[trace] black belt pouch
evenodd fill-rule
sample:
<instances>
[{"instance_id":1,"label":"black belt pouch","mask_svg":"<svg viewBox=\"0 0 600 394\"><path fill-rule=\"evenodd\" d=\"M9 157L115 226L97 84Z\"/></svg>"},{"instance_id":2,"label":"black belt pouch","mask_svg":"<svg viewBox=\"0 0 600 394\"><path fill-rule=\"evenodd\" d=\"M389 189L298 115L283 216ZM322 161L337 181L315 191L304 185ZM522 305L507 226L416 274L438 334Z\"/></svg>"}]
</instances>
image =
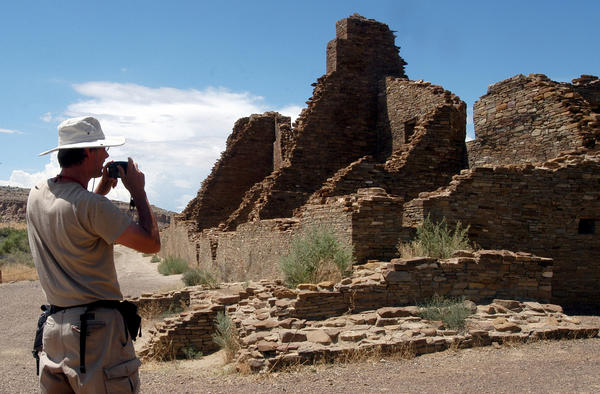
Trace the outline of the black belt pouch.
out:
<instances>
[{"instance_id":1,"label":"black belt pouch","mask_svg":"<svg viewBox=\"0 0 600 394\"><path fill-rule=\"evenodd\" d=\"M135 341L138 335L141 336L141 318L137 312L138 307L133 303L129 301L123 301L119 304L118 309L122 316L124 320L127 329L133 341Z\"/></svg>"}]
</instances>

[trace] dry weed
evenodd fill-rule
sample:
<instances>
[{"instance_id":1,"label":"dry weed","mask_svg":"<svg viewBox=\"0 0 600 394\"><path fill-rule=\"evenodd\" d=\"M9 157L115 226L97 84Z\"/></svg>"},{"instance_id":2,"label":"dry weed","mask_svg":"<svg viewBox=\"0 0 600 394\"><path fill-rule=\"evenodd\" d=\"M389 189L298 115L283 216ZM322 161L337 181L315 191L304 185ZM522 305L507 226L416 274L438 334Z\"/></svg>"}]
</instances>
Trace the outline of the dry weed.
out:
<instances>
[{"instance_id":1,"label":"dry weed","mask_svg":"<svg viewBox=\"0 0 600 394\"><path fill-rule=\"evenodd\" d=\"M27 280L32 281L39 279L35 268L27 265L21 264L7 264L0 267L2 282L4 283L18 281L23 281Z\"/></svg>"},{"instance_id":2,"label":"dry weed","mask_svg":"<svg viewBox=\"0 0 600 394\"><path fill-rule=\"evenodd\" d=\"M26 229L27 227L26 223L24 222L16 222L13 221L9 222L0 222L0 228L5 228L22 229Z\"/></svg>"}]
</instances>

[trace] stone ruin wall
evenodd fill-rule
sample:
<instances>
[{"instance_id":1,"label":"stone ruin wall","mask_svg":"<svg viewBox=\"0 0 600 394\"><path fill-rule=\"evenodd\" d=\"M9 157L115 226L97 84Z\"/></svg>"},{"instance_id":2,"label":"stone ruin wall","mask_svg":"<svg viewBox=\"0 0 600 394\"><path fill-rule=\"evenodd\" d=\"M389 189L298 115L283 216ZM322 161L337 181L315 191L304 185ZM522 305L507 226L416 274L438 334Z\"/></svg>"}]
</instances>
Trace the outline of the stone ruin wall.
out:
<instances>
[{"instance_id":1,"label":"stone ruin wall","mask_svg":"<svg viewBox=\"0 0 600 394\"><path fill-rule=\"evenodd\" d=\"M198 231L218 226L228 218L239 206L246 192L256 183L261 181L272 172L275 166L280 166L282 161L282 153L287 154L286 146L281 147L282 137L281 128L289 128L290 119L273 112L268 112L261 115L256 114L249 117L239 119L235 124L232 133L227 139L226 148L212 170L210 175L204 180L196 198L191 201L183 212L185 219L197 221Z\"/></svg>"},{"instance_id":2,"label":"stone ruin wall","mask_svg":"<svg viewBox=\"0 0 600 394\"><path fill-rule=\"evenodd\" d=\"M241 347L238 361L249 355L255 359L251 365L257 367L265 362L277 362L301 355L305 357L343 350L370 349L377 347L393 349L395 345L414 345L416 354L442 350L455 341L462 347L489 345L492 341L538 338L563 338L571 336L592 336L597 334L597 328L582 325L576 320L562 314L561 307L526 300L548 301L550 295L553 261L526 253L482 250L474 253L462 251L451 259L440 261L429 258L395 259L388 263L374 262L355 267L352 275L337 284L330 282L299 285L297 289L288 289L279 281L262 281L245 285L229 284L223 291L192 288L185 293L191 309L157 324L154 334L139 353L144 359L155 358L186 357L185 349L192 347L195 351L210 352L216 349L211 337L215 330L214 322L217 312L227 312L238 329ZM465 334L451 330L440 322L431 322L421 318L417 307L403 305L427 301L433 294L450 295L466 294L478 302L493 300L491 305L470 306L473 315L467 320ZM176 291L144 301L148 302L169 301L183 291ZM134 301L142 306L142 299Z\"/></svg>"},{"instance_id":3,"label":"stone ruin wall","mask_svg":"<svg viewBox=\"0 0 600 394\"><path fill-rule=\"evenodd\" d=\"M354 247L354 255L357 262L362 263L374 259L390 259L396 256L396 246L399 241L408 241L412 235L413 229L402 226L402 212L403 200L398 197L390 196L380 188L360 189L357 194L329 198L325 204L307 204L296 217L290 218L269 219L244 223L238 226L235 232L212 229L195 232L195 222L185 220L181 217L176 217L170 229L162 234L162 256L178 256L187 260L192 266L213 271L225 280L236 281L267 279L276 279L281 277L279 262L282 256L288 251L293 238L311 228L325 226L333 230L343 244Z\"/></svg>"},{"instance_id":4,"label":"stone ruin wall","mask_svg":"<svg viewBox=\"0 0 600 394\"><path fill-rule=\"evenodd\" d=\"M360 188L381 187L391 194L400 196L406 200L416 197L420 192L433 190L448 183L451 177L467 165L465 140L466 106L458 97L438 86L425 82L389 77L381 85L379 116L378 141L381 163L369 156L363 158L340 170L332 177L310 198L317 202L319 198L354 193Z\"/></svg>"},{"instance_id":5,"label":"stone ruin wall","mask_svg":"<svg viewBox=\"0 0 600 394\"><path fill-rule=\"evenodd\" d=\"M448 187L424 194L405 205L404 217L405 225L417 227L429 214L433 220L440 220L445 217L451 225L459 221L464 225L469 225L469 239L484 248L526 251L554 259L553 300L562 304L586 303L600 305L598 286L600 279L600 243L598 239L598 226L600 222L600 155L593 152L586 155L568 155L551 160L538 167L530 165L515 165L490 168L482 167L464 171L455 177Z\"/></svg>"},{"instance_id":6,"label":"stone ruin wall","mask_svg":"<svg viewBox=\"0 0 600 394\"><path fill-rule=\"evenodd\" d=\"M357 262L395 257L398 240L408 240L428 213L471 225L470 235L479 246L533 252L556 259L554 300L571 302L586 296L590 303L600 304L600 300L592 285L600 276L594 256L598 256L597 235L573 233L573 218L583 218L587 230L597 222L598 181L591 168L595 159L579 160L575 157L547 163L542 168L509 165L529 161L540 162L576 149L580 159L586 153L593 156L599 134L598 109L600 85L596 76L583 76L569 84L554 82L542 75L517 76L493 85L475 106L476 139L465 146L465 105L458 97L438 86L406 79L393 39L377 40L367 48L387 47L386 51L368 52L371 57L395 51L392 69L382 71L362 58L346 63L342 59L365 50L348 42L357 39L351 32L355 23L377 31L383 24L352 18L338 22L338 36L328 45L327 74L318 80L312 97L292 128L275 129L272 173L248 189L241 203L220 228L194 233L189 222L179 221L172 228L190 237L186 244L171 248L164 242L166 253L186 253L196 265L214 268L230 280L280 277L278 263L282 253L288 250L292 237L309 225L325 223L333 227L345 243L353 244ZM357 191L368 188L375 197L367 204ZM404 210L404 222L394 217ZM370 39L368 34L362 34L363 44ZM582 248L579 235L587 236ZM481 165L498 167L485 170Z\"/></svg>"},{"instance_id":7,"label":"stone ruin wall","mask_svg":"<svg viewBox=\"0 0 600 394\"><path fill-rule=\"evenodd\" d=\"M442 260L431 258L393 259L377 273L366 276L345 279L333 289L320 289L316 286L312 291L299 293L291 316L302 319L321 319L340 315L349 311L365 311L387 306L415 305L425 302L435 295L451 297L463 296L477 303L499 298L526 300L549 301L551 297L553 266L552 259L535 256L528 253L514 253L507 251L481 250L474 253L464 252L457 253L458 257Z\"/></svg>"},{"instance_id":8,"label":"stone ruin wall","mask_svg":"<svg viewBox=\"0 0 600 394\"><path fill-rule=\"evenodd\" d=\"M293 147L289 148L289 154L281 167L248 191L237 211L226 221L226 229L233 231L238 224L254 220L293 216L293 211L305 203L311 194L321 186L324 181L339 169L366 155L376 155L377 127L378 82L387 76L405 77L403 67L405 63L398 55L398 49L394 44L394 36L385 24L359 17L352 17L338 22L338 36L328 46L328 73L318 79L312 96L307 102L308 106L301 112L290 134L294 137Z\"/></svg>"},{"instance_id":9,"label":"stone ruin wall","mask_svg":"<svg viewBox=\"0 0 600 394\"><path fill-rule=\"evenodd\" d=\"M542 74L531 74L528 76L518 75L490 86L486 95L482 96L474 105L474 119L476 139L468 143L470 167L485 165L504 165L527 162L542 162L558 156L562 153L585 147L592 148L600 141L600 113L598 109L598 97L600 93L600 84L597 79L574 80L574 84L553 82Z\"/></svg>"}]
</instances>

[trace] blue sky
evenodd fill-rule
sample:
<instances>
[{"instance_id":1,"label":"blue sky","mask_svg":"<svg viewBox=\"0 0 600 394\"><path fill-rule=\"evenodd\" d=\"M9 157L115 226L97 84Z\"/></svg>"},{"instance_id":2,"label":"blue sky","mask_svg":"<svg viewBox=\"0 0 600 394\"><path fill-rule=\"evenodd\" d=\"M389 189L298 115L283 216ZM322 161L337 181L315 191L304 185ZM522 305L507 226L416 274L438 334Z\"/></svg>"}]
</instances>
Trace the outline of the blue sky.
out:
<instances>
[{"instance_id":1,"label":"blue sky","mask_svg":"<svg viewBox=\"0 0 600 394\"><path fill-rule=\"evenodd\" d=\"M599 1L425 1L350 1L175 1L25 1L3 1L0 7L0 185L28 187L59 172L55 155L37 157L38 153L57 145L56 128L60 121L73 116L92 115L100 119L106 135L124 135L128 142L124 147L110 149L111 158L117 160L132 156L146 174L150 203L179 212L195 194L225 146L225 141L237 118L273 109L295 117L312 94L311 83L325 73L325 44L335 37L335 22L356 12L387 24L396 34L396 44L407 64L406 71L411 80L423 79L441 85L466 101L470 115L474 101L487 92L487 86L517 74L544 73L554 80L567 82L581 74L600 75L600 53L596 29L600 6ZM119 187L109 197L128 200L127 191ZM468 125L469 135L473 137L472 123Z\"/></svg>"}]
</instances>

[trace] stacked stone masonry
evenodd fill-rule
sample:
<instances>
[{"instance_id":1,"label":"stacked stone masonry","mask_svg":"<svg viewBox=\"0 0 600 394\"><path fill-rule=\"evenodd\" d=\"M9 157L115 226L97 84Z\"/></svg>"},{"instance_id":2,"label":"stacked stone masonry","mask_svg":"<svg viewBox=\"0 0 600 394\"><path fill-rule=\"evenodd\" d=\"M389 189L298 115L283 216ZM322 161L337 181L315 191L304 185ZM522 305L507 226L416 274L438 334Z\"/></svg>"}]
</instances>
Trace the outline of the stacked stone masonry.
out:
<instances>
[{"instance_id":1,"label":"stacked stone masonry","mask_svg":"<svg viewBox=\"0 0 600 394\"><path fill-rule=\"evenodd\" d=\"M209 177L204 180L196 198L191 201L183 212L183 216L196 218L198 230L215 227L226 220L239 206L245 193L251 186L260 181L272 172L275 164L281 165L282 159L282 152L288 152L275 144L276 140L281 145L281 125L290 124L290 118L281 116L277 113L266 113L262 115L254 115L238 120L235 125L232 134L228 137L225 150L214 167Z\"/></svg>"},{"instance_id":2,"label":"stacked stone masonry","mask_svg":"<svg viewBox=\"0 0 600 394\"><path fill-rule=\"evenodd\" d=\"M498 248L531 252L554 259L553 300L565 304L589 303L600 305L598 286L600 279L600 244L596 227L600 220L600 153L583 155L568 155L549 161L538 167L530 165L518 165L489 168L482 167L467 171L455 176L449 186L430 193L426 193L404 205L404 225L417 226L428 216L434 221L445 217L451 225L459 221L464 225L470 226L469 238L483 248Z\"/></svg>"},{"instance_id":3,"label":"stacked stone masonry","mask_svg":"<svg viewBox=\"0 0 600 394\"><path fill-rule=\"evenodd\" d=\"M280 281L263 280L258 283L230 284L219 290L186 289L191 295L191 308L175 317L166 319L152 330L153 336L139 353L145 359L167 359L187 357L186 350L210 352L216 349L212 337L216 330L214 323L218 312L227 314L235 325L241 348L235 356L238 369L251 371L274 370L290 365L347 358L357 354L402 352L409 356L444 350L450 347L461 348L535 339L583 338L597 336L599 327L584 324L578 319L565 315L561 306L543 303L550 297L552 260L527 254L504 251L480 251L476 253L459 252L449 260L417 259L398 259L391 262L374 262L356 267L352 276L338 283L301 284L296 290L283 287ZM463 330L450 329L441 321L428 321L421 316L421 308L410 305L428 299L433 292L449 295L461 293L460 288L468 289L471 301L463 303L471 312ZM390 288L388 297L382 288Z\"/></svg>"},{"instance_id":4,"label":"stacked stone masonry","mask_svg":"<svg viewBox=\"0 0 600 394\"><path fill-rule=\"evenodd\" d=\"M294 210L303 205L312 193L320 187L325 180L341 168L364 156L377 154L377 137L379 82L388 76L404 77L404 61L399 57L393 34L385 24L355 16L339 22L337 38L328 45L328 61L328 73L317 80L312 97L291 130L282 133L286 143L282 145L282 160L274 160L277 165L273 172L247 190L238 208L223 221L226 229L233 230L240 224L248 221L292 216ZM186 219L204 223L204 215L194 215L203 209L190 207L184 211ZM221 180L214 170L210 177Z\"/></svg>"},{"instance_id":5,"label":"stacked stone masonry","mask_svg":"<svg viewBox=\"0 0 600 394\"><path fill-rule=\"evenodd\" d=\"M471 167L486 165L501 165L525 162L542 162L558 156L562 153L584 147L593 148L600 140L600 112L598 112L598 97L600 93L600 84L596 78L590 81L580 79L576 84L560 83L551 80L542 74L532 74L528 76L518 75L490 86L486 95L474 104L474 117L476 140L469 142L469 161Z\"/></svg>"},{"instance_id":6,"label":"stacked stone masonry","mask_svg":"<svg viewBox=\"0 0 600 394\"><path fill-rule=\"evenodd\" d=\"M342 242L353 246L356 263L361 264L373 259L390 260L398 256L397 243L409 241L428 214L437 221L446 216L449 221L470 225L469 236L481 247L531 252L555 260L552 302L600 305L600 294L594 284L600 277L598 198L600 187L597 164L600 130L600 79L585 74L569 83L554 82L542 74L518 75L490 86L474 107L475 139L465 144L466 106L461 99L438 85L408 79L391 30L381 23L354 15L336 24L336 38L327 45L327 73L318 79L306 107L292 126L276 114L253 115L253 119L278 119L265 128L268 142L252 141L250 128L236 126L231 142L197 197L163 236L164 255L183 255L193 265L217 271L224 280L280 279L279 257L287 253L292 239L311 226L324 225L333 228ZM247 179L220 208L217 197L230 183L236 168L254 165L247 152L265 147L263 178L253 183Z\"/></svg>"}]
</instances>

